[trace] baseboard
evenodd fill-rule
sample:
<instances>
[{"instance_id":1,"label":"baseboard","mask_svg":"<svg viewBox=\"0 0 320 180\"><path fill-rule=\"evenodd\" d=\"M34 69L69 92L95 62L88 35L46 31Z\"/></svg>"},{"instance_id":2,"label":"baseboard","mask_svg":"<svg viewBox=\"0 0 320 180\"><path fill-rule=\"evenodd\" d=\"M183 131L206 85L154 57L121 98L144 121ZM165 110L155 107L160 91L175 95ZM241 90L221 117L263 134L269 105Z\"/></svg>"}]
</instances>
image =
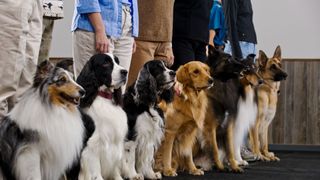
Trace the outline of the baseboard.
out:
<instances>
[{"instance_id":1,"label":"baseboard","mask_svg":"<svg viewBox=\"0 0 320 180\"><path fill-rule=\"evenodd\" d=\"M292 151L309 152L320 152L320 145L292 145L276 144L270 144L269 146L269 150L272 151Z\"/></svg>"}]
</instances>

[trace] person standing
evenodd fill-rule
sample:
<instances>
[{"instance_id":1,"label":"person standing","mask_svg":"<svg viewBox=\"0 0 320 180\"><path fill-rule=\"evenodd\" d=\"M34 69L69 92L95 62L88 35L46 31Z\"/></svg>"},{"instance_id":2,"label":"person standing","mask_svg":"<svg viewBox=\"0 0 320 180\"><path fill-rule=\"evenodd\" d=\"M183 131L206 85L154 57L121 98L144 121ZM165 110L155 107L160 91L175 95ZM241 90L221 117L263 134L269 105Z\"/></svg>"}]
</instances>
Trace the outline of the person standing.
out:
<instances>
[{"instance_id":1,"label":"person standing","mask_svg":"<svg viewBox=\"0 0 320 180\"><path fill-rule=\"evenodd\" d=\"M139 36L135 38L136 44L136 51L133 55L130 68L128 82L128 86L134 83L138 75L139 71L143 66L147 62L154 59L163 60L168 66L172 65L174 57L173 56L171 40L172 40L172 32L173 10L174 0L138 0L139 17L141 17L139 21Z\"/></svg>"},{"instance_id":2,"label":"person standing","mask_svg":"<svg viewBox=\"0 0 320 180\"><path fill-rule=\"evenodd\" d=\"M177 70L179 66L193 60L205 61L207 57L206 56L206 47L208 43L209 37L209 33L208 29L210 12L212 5L212 0L175 0L174 6L173 27L173 35L172 44L173 52L175 59L172 68L173 70Z\"/></svg>"},{"instance_id":3,"label":"person standing","mask_svg":"<svg viewBox=\"0 0 320 180\"><path fill-rule=\"evenodd\" d=\"M225 17L223 11L222 4L221 0L214 0L212 8L210 13L209 32L209 44L217 48L218 49L223 50L225 42L224 41L226 33Z\"/></svg>"},{"instance_id":4,"label":"person standing","mask_svg":"<svg viewBox=\"0 0 320 180\"><path fill-rule=\"evenodd\" d=\"M29 88L30 88L33 82L33 77L36 70L41 39L42 29L42 0L0 0L0 22L1 26L0 31L0 77L1 75L0 84L0 118L6 115L7 112L10 111L21 95Z\"/></svg>"},{"instance_id":5,"label":"person standing","mask_svg":"<svg viewBox=\"0 0 320 180\"><path fill-rule=\"evenodd\" d=\"M236 58L241 59L246 58L250 54L256 54L256 49L257 39L255 30L253 22L253 12L252 7L251 0L223 0L223 7L226 18L226 22L228 30L227 37L227 42L225 46L225 52L231 54Z\"/></svg>"},{"instance_id":6,"label":"person standing","mask_svg":"<svg viewBox=\"0 0 320 180\"><path fill-rule=\"evenodd\" d=\"M135 50L134 37L138 37L138 15L137 0L76 0L74 14L72 25L73 43L73 57L75 66L74 71L76 78L85 64L90 58L93 55L97 53L104 53L108 52L112 53L118 57L121 65L128 70L130 66L132 54Z\"/></svg>"},{"instance_id":7,"label":"person standing","mask_svg":"<svg viewBox=\"0 0 320 180\"><path fill-rule=\"evenodd\" d=\"M38 64L39 64L45 60L49 60L49 54L51 45L53 28L54 28L54 21L58 19L62 19L64 15L63 12L63 0L43 0L43 19L42 26L43 24L42 31L42 36L39 54L38 60Z\"/></svg>"}]
</instances>

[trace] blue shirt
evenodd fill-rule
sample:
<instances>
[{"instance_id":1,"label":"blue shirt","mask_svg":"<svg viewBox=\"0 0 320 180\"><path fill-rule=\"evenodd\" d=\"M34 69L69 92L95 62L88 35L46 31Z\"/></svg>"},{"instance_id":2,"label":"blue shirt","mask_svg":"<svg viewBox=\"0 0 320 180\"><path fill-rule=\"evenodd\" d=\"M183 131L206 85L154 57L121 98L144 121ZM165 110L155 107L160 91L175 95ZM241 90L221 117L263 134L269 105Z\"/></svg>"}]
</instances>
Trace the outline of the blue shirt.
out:
<instances>
[{"instance_id":1,"label":"blue shirt","mask_svg":"<svg viewBox=\"0 0 320 180\"><path fill-rule=\"evenodd\" d=\"M216 33L214 39L214 44L219 46L224 45L224 41L226 33L225 20L225 18L221 4L217 1L215 0L211 10L210 15L209 29L215 30Z\"/></svg>"},{"instance_id":2,"label":"blue shirt","mask_svg":"<svg viewBox=\"0 0 320 180\"><path fill-rule=\"evenodd\" d=\"M90 22L87 14L90 13L98 12L101 14L104 25L106 30L106 35L117 38L121 36L122 30L122 10L123 0L76 0L75 5L74 13L71 30L74 31L77 29L80 29L92 32L94 32L94 29ZM132 29L132 36L137 37L138 35L138 29L139 25L138 20L138 13L137 0L127 0L131 3Z\"/></svg>"}]
</instances>

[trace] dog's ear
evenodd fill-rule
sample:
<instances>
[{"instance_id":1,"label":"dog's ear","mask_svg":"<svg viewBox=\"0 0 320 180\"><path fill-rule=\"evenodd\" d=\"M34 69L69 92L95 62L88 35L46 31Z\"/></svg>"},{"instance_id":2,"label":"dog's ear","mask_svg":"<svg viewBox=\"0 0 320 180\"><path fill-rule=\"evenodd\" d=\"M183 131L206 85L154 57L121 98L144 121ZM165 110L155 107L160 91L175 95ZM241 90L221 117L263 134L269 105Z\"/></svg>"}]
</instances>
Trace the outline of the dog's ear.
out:
<instances>
[{"instance_id":1,"label":"dog's ear","mask_svg":"<svg viewBox=\"0 0 320 180\"><path fill-rule=\"evenodd\" d=\"M173 101L174 93L173 87L169 88L171 89L165 89L160 95L160 99L166 101L164 102L169 103Z\"/></svg>"},{"instance_id":2,"label":"dog's ear","mask_svg":"<svg viewBox=\"0 0 320 180\"><path fill-rule=\"evenodd\" d=\"M280 60L281 62L281 50L280 45L278 45L275 50L273 57L274 58L276 58Z\"/></svg>"},{"instance_id":3,"label":"dog's ear","mask_svg":"<svg viewBox=\"0 0 320 180\"><path fill-rule=\"evenodd\" d=\"M62 60L56 64L56 67L59 67L71 72L73 71L73 60L71 59L65 59L63 60Z\"/></svg>"},{"instance_id":4,"label":"dog's ear","mask_svg":"<svg viewBox=\"0 0 320 180\"><path fill-rule=\"evenodd\" d=\"M137 102L142 104L145 102L157 102L157 96L156 87L157 89L156 79L153 77L149 71L148 66L145 65L140 71L135 86L136 94L138 97L137 99L142 102Z\"/></svg>"},{"instance_id":5,"label":"dog's ear","mask_svg":"<svg viewBox=\"0 0 320 180\"><path fill-rule=\"evenodd\" d=\"M211 45L208 45L208 55L207 64L213 65L217 63L216 61L218 60L218 56L221 55L218 53L220 53L218 49L217 49Z\"/></svg>"},{"instance_id":6,"label":"dog's ear","mask_svg":"<svg viewBox=\"0 0 320 180\"><path fill-rule=\"evenodd\" d=\"M257 55L254 54L249 54L246 59L251 63L249 64L253 64L255 60L255 56Z\"/></svg>"},{"instance_id":7,"label":"dog's ear","mask_svg":"<svg viewBox=\"0 0 320 180\"><path fill-rule=\"evenodd\" d=\"M114 89L113 96L113 98L112 98L115 105L117 105L122 106L123 104L122 89L121 87L117 89Z\"/></svg>"},{"instance_id":8,"label":"dog's ear","mask_svg":"<svg viewBox=\"0 0 320 180\"><path fill-rule=\"evenodd\" d=\"M34 77L34 80L33 87L36 87L40 85L42 81L48 77L50 73L54 68L54 65L50 62L48 60L44 60L46 61L41 62L37 67L36 73Z\"/></svg>"},{"instance_id":9,"label":"dog's ear","mask_svg":"<svg viewBox=\"0 0 320 180\"><path fill-rule=\"evenodd\" d=\"M92 68L92 62L94 57L91 57L91 58L85 65L81 71L79 75L76 80L77 83L85 89L86 93L85 97L81 99L80 103L80 107L82 107L82 108L90 106L94 100L97 95L99 86L99 83Z\"/></svg>"},{"instance_id":10,"label":"dog's ear","mask_svg":"<svg viewBox=\"0 0 320 180\"><path fill-rule=\"evenodd\" d=\"M267 56L264 52L265 51L260 50L259 53L258 60L260 68L261 67L265 67L267 63L269 58Z\"/></svg>"},{"instance_id":11,"label":"dog's ear","mask_svg":"<svg viewBox=\"0 0 320 180\"><path fill-rule=\"evenodd\" d=\"M188 65L181 65L178 69L176 73L176 75L177 81L178 81L183 84L185 84L185 85L190 83L190 76L188 70Z\"/></svg>"}]
</instances>

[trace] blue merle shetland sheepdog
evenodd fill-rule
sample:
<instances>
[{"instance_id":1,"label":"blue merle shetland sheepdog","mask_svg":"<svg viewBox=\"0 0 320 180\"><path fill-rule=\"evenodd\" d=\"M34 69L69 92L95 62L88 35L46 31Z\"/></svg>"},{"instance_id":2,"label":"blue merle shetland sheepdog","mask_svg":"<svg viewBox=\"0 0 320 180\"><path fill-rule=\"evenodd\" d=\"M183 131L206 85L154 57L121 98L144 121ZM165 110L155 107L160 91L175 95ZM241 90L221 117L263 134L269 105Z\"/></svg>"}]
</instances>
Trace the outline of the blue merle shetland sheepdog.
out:
<instances>
[{"instance_id":1,"label":"blue merle shetland sheepdog","mask_svg":"<svg viewBox=\"0 0 320 180\"><path fill-rule=\"evenodd\" d=\"M65 171L72 168L79 159L80 154L85 142L93 131L94 125L91 119L77 108L81 98L85 93L84 89L73 80L70 73L63 68L67 67L65 62L58 63L55 67L50 62L45 61L39 65L35 76L33 85L22 97L12 110L0 123L0 179L9 180L20 179L35 179L56 180L63 175Z\"/></svg>"}]
</instances>

